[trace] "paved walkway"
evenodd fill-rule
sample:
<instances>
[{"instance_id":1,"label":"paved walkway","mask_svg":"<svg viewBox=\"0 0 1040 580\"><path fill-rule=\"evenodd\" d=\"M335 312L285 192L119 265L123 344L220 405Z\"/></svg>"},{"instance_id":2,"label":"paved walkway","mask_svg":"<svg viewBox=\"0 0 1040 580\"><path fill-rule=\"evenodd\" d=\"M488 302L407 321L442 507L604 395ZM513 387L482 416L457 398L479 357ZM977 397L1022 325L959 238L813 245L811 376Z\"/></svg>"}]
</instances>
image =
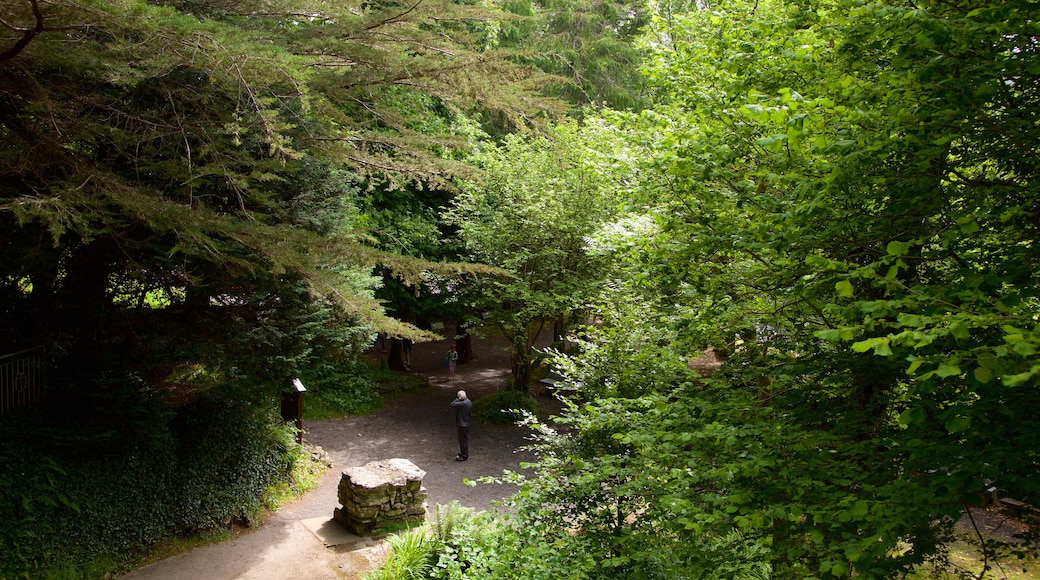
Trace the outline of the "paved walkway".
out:
<instances>
[{"instance_id":1,"label":"paved walkway","mask_svg":"<svg viewBox=\"0 0 1040 580\"><path fill-rule=\"evenodd\" d=\"M504 469L519 470L519 463L533 458L523 450L526 435L519 428L476 423L471 429L471 454L469 462L453 461L458 451L453 410L448 406L460 387L474 400L505 387L509 371L509 354L504 345L474 338L475 362L459 366L455 380L449 382L441 362L448 345L447 341L414 345L412 352L413 371L427 376L431 386L420 393L396 399L375 415L305 423L305 441L324 447L334 463L317 489L272 514L260 529L221 543L202 547L156 563L124 576L125 580L234 580L314 580L355 578L385 559L385 545L375 540L356 538L331 519L334 508L338 507L337 488L343 468L401 456L427 472L424 482L430 507L455 501L477 509L495 509L494 503L511 494L512 487L479 484L475 487L465 485L463 480L501 474Z\"/></svg>"}]
</instances>

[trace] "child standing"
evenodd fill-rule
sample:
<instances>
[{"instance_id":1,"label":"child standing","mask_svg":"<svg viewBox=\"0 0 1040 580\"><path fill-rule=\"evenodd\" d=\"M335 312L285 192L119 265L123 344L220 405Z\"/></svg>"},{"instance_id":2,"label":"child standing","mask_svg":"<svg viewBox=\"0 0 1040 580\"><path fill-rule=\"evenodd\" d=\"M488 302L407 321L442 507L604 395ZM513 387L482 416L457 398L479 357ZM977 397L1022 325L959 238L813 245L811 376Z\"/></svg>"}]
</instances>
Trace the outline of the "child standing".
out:
<instances>
[{"instance_id":1,"label":"child standing","mask_svg":"<svg viewBox=\"0 0 1040 580\"><path fill-rule=\"evenodd\" d=\"M449 380L453 379L455 374L455 370L458 359L458 353L454 344L449 347L450 348L445 358L448 368L448 376Z\"/></svg>"}]
</instances>

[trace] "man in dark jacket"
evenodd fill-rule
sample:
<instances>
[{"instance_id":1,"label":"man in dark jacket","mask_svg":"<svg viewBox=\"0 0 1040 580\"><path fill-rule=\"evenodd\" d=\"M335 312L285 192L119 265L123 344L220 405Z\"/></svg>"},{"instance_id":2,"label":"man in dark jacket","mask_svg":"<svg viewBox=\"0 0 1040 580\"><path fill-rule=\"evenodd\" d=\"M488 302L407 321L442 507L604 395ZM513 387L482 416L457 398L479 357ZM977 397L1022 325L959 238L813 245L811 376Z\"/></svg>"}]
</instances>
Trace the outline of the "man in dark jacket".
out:
<instances>
[{"instance_id":1,"label":"man in dark jacket","mask_svg":"<svg viewBox=\"0 0 1040 580\"><path fill-rule=\"evenodd\" d=\"M455 408L456 412L456 423L457 427L460 452L456 457L456 461L467 461L469 453L468 441L469 437L469 428L472 411L472 402L468 399L465 390L458 391L456 399L451 402L451 406Z\"/></svg>"}]
</instances>

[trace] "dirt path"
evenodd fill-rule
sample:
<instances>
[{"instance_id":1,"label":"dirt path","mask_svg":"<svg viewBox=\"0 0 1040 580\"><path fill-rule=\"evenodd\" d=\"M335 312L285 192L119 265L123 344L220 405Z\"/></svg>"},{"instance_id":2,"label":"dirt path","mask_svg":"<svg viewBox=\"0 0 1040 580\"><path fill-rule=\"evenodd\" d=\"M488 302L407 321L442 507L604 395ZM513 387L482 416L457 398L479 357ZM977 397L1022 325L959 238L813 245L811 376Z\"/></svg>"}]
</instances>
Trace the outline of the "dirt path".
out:
<instances>
[{"instance_id":1,"label":"dirt path","mask_svg":"<svg viewBox=\"0 0 1040 580\"><path fill-rule=\"evenodd\" d=\"M430 507L455 501L465 506L481 509L495 509L494 503L511 494L512 487L489 485L466 486L463 480L501 474L504 469L519 470L519 462L533 459L529 453L519 449L525 445L525 433L516 427L490 425L477 421L471 429L470 458L466 463L453 461L458 451L454 415L449 405L457 390L464 389L474 401L503 388L509 373L509 355L503 341L473 338L476 361L458 367L455 379L450 382L441 363L448 341L414 345L411 355L413 371L427 376L430 386L422 392L396 399L377 415L304 423L306 441L324 448L334 463L317 489L270 516L261 528L226 542L200 548L150 565L123 577L128 580L188 580L275 579L314 580L354 578L386 557L382 543L352 536L331 520L334 508L338 507L337 488L343 468L398 457L408 459L427 472L424 482ZM544 399L539 401L552 406L552 401Z\"/></svg>"}]
</instances>

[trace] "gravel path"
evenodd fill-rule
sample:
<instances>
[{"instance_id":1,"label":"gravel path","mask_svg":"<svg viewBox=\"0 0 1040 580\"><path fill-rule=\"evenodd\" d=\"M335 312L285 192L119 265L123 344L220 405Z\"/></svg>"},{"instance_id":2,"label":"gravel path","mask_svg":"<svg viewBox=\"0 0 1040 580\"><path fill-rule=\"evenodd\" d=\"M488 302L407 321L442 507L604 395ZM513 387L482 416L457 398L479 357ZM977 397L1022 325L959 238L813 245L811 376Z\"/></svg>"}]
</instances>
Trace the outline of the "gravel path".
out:
<instances>
[{"instance_id":1,"label":"gravel path","mask_svg":"<svg viewBox=\"0 0 1040 580\"><path fill-rule=\"evenodd\" d=\"M314 580L355 578L385 558L385 545L376 540L353 537L331 520L334 508L338 507L337 488L343 468L396 457L408 459L427 472L424 482L430 507L455 501L476 509L496 509L494 504L514 491L511 486L465 484L463 480L501 474L503 470L519 470L519 463L534 458L522 449L526 435L520 428L475 422L471 429L470 458L466 463L453 461L458 449L453 410L448 406L458 389L465 389L473 401L505 387L510 367L508 350L502 341L473 338L476 361L458 367L455 380L449 381L441 361L449 343L444 341L414 345L411 355L413 371L425 375L431 386L418 393L399 397L375 415L317 422L304 422L305 440L326 450L334 464L316 490L273 513L259 529L218 544L202 547L152 564L123 577L127 580L226 580L237 579L266 580ZM553 407L553 401L544 397L539 402Z\"/></svg>"}]
</instances>

